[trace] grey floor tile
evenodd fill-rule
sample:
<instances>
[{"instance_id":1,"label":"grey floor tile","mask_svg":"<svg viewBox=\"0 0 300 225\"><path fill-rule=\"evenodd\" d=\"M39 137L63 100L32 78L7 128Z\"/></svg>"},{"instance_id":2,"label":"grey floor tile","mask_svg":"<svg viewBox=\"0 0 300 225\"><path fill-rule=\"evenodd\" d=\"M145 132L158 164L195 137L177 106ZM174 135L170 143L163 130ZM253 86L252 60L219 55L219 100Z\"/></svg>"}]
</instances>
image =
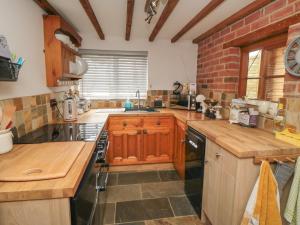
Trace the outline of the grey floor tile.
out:
<instances>
[{"instance_id":1,"label":"grey floor tile","mask_svg":"<svg viewBox=\"0 0 300 225\"><path fill-rule=\"evenodd\" d=\"M142 198L145 199L150 198L154 198L167 197L184 195L184 183L181 181L170 181L168 182L152 183L142 184Z\"/></svg>"},{"instance_id":2,"label":"grey floor tile","mask_svg":"<svg viewBox=\"0 0 300 225\"><path fill-rule=\"evenodd\" d=\"M131 223L122 223L116 225L145 225L145 222L135 222Z\"/></svg>"},{"instance_id":3,"label":"grey floor tile","mask_svg":"<svg viewBox=\"0 0 300 225\"><path fill-rule=\"evenodd\" d=\"M145 224L148 225L203 225L200 220L197 216L189 216L185 217L180 217L166 218L155 220L145 221Z\"/></svg>"},{"instance_id":4,"label":"grey floor tile","mask_svg":"<svg viewBox=\"0 0 300 225\"><path fill-rule=\"evenodd\" d=\"M180 179L176 171L174 170L166 170L164 171L159 171L159 175L162 181L171 181L180 180Z\"/></svg>"},{"instance_id":5,"label":"grey floor tile","mask_svg":"<svg viewBox=\"0 0 300 225\"><path fill-rule=\"evenodd\" d=\"M116 223L122 223L138 221L158 219L159 218L173 217L174 215L172 211L171 207L167 198L161 198L157 199L151 199L135 201L122 202L118 202L116 206Z\"/></svg>"},{"instance_id":6,"label":"grey floor tile","mask_svg":"<svg viewBox=\"0 0 300 225\"><path fill-rule=\"evenodd\" d=\"M103 225L104 224L114 224L115 216L115 212L116 204L114 203L108 203L105 205L105 209L103 214L100 214L101 217L103 221ZM102 223L95 223L98 224L102 224ZM102 209L101 205L100 208L101 209Z\"/></svg>"},{"instance_id":7,"label":"grey floor tile","mask_svg":"<svg viewBox=\"0 0 300 225\"><path fill-rule=\"evenodd\" d=\"M169 198L173 211L176 217L177 216L183 216L194 215L196 214L193 208L188 199L184 196L180 197L171 197Z\"/></svg>"},{"instance_id":8,"label":"grey floor tile","mask_svg":"<svg viewBox=\"0 0 300 225\"><path fill-rule=\"evenodd\" d=\"M118 178L118 183L119 185L134 184L144 183L155 182L159 182L160 180L159 176L157 171L148 171L144 172L137 172L123 173L119 173Z\"/></svg>"},{"instance_id":9,"label":"grey floor tile","mask_svg":"<svg viewBox=\"0 0 300 225\"><path fill-rule=\"evenodd\" d=\"M114 186L117 185L118 181L117 182L118 178L118 173L110 173L109 176L108 180L108 184L106 185L110 186Z\"/></svg>"},{"instance_id":10,"label":"grey floor tile","mask_svg":"<svg viewBox=\"0 0 300 225\"><path fill-rule=\"evenodd\" d=\"M133 184L135 185L127 185L115 186L111 186L107 188L107 197L106 202L110 203L121 202L125 201L138 200L142 199L141 188L142 187L138 184Z\"/></svg>"}]
</instances>

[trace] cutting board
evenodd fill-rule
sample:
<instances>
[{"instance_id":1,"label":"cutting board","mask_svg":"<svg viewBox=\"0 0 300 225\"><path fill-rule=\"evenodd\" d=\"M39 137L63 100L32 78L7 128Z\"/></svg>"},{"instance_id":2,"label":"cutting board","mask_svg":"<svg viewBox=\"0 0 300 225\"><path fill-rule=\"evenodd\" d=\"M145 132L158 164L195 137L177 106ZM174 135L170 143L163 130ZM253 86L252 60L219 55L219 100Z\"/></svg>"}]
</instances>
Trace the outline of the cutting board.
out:
<instances>
[{"instance_id":1,"label":"cutting board","mask_svg":"<svg viewBox=\"0 0 300 225\"><path fill-rule=\"evenodd\" d=\"M2 155L0 155L0 181L30 181L45 180L65 177L76 159L83 148L85 144L84 142L52 142L54 143L32 144L23 145L16 148L10 152Z\"/></svg>"}]
</instances>

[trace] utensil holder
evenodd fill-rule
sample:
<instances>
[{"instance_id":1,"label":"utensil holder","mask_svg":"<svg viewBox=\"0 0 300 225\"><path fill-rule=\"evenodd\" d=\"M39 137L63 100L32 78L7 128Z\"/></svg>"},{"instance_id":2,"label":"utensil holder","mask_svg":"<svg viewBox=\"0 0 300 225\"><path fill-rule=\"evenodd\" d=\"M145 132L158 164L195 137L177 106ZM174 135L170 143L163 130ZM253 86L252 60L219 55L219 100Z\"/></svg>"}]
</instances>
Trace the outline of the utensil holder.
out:
<instances>
[{"instance_id":1,"label":"utensil holder","mask_svg":"<svg viewBox=\"0 0 300 225\"><path fill-rule=\"evenodd\" d=\"M3 154L8 152L12 150L13 148L13 135L11 131L9 131L9 132L1 134L0 135L0 154Z\"/></svg>"},{"instance_id":2,"label":"utensil holder","mask_svg":"<svg viewBox=\"0 0 300 225\"><path fill-rule=\"evenodd\" d=\"M9 60L1 59L0 57L0 81L17 81L18 79L19 72L22 65L10 62Z\"/></svg>"}]
</instances>

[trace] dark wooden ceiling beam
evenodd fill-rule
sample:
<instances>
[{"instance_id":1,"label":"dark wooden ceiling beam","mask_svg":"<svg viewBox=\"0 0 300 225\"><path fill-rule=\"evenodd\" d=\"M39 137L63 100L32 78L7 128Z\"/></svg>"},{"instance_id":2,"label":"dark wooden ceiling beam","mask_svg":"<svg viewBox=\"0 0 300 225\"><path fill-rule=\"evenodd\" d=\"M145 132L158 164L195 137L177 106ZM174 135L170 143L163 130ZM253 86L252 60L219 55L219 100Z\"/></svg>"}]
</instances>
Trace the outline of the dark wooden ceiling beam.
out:
<instances>
[{"instance_id":1,"label":"dark wooden ceiling beam","mask_svg":"<svg viewBox=\"0 0 300 225\"><path fill-rule=\"evenodd\" d=\"M62 18L63 18L61 14L60 16L60 13L46 0L33 0L36 4L40 6L40 8L42 8L47 14L52 15L57 15L61 17Z\"/></svg>"},{"instance_id":2,"label":"dark wooden ceiling beam","mask_svg":"<svg viewBox=\"0 0 300 225\"><path fill-rule=\"evenodd\" d=\"M127 0L127 12L126 27L126 31L125 40L129 41L130 39L132 23L134 8L135 0Z\"/></svg>"},{"instance_id":3,"label":"dark wooden ceiling beam","mask_svg":"<svg viewBox=\"0 0 300 225\"><path fill-rule=\"evenodd\" d=\"M99 23L95 14L89 1L90 0L79 0L86 13L94 27L97 33L101 40L105 40L105 36Z\"/></svg>"},{"instance_id":4,"label":"dark wooden ceiling beam","mask_svg":"<svg viewBox=\"0 0 300 225\"><path fill-rule=\"evenodd\" d=\"M285 33L287 33L290 26L300 22L300 13L299 13L289 17L281 20L265 27L259 29L255 31L241 37L228 42L223 45L223 48L234 47L243 47L265 39Z\"/></svg>"},{"instance_id":5,"label":"dark wooden ceiling beam","mask_svg":"<svg viewBox=\"0 0 300 225\"><path fill-rule=\"evenodd\" d=\"M186 33L202 20L216 8L222 3L225 1L223 0L211 0L203 9L184 26L171 40L172 44L173 43L177 41Z\"/></svg>"},{"instance_id":6,"label":"dark wooden ceiling beam","mask_svg":"<svg viewBox=\"0 0 300 225\"><path fill-rule=\"evenodd\" d=\"M161 15L152 32L149 38L150 43L151 42L154 41L154 40L169 17L175 8L179 0L168 0L168 1Z\"/></svg>"},{"instance_id":7,"label":"dark wooden ceiling beam","mask_svg":"<svg viewBox=\"0 0 300 225\"><path fill-rule=\"evenodd\" d=\"M199 36L193 40L193 43L198 43L206 38L228 26L241 19L249 15L259 9L267 5L273 1L274 0L256 0L240 10L236 13L224 20L220 23L215 26Z\"/></svg>"}]
</instances>

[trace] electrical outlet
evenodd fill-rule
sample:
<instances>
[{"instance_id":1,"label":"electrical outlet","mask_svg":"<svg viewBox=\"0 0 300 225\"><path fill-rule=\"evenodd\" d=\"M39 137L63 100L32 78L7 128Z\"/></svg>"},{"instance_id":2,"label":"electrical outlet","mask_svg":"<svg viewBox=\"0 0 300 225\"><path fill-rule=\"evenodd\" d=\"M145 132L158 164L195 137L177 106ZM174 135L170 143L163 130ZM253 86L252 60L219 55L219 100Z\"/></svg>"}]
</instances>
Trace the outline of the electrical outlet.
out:
<instances>
[{"instance_id":1,"label":"electrical outlet","mask_svg":"<svg viewBox=\"0 0 300 225\"><path fill-rule=\"evenodd\" d=\"M50 106L53 108L57 106L57 102L56 99L50 99Z\"/></svg>"}]
</instances>

